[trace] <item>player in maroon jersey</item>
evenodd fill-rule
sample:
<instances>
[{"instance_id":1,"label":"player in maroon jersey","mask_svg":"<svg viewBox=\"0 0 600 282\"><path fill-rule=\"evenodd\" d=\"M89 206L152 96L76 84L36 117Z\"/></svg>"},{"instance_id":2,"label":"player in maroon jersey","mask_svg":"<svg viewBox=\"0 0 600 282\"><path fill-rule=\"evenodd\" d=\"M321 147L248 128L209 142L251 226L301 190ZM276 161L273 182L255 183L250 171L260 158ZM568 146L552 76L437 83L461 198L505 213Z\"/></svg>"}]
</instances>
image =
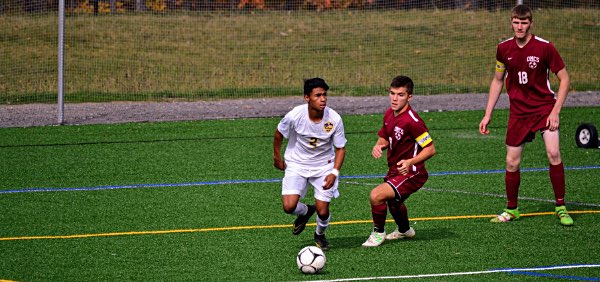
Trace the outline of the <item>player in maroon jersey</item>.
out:
<instances>
[{"instance_id":1,"label":"player in maroon jersey","mask_svg":"<svg viewBox=\"0 0 600 282\"><path fill-rule=\"evenodd\" d=\"M555 212L563 225L573 225L573 221L565 207L565 180L564 167L561 159L559 141L559 115L567 95L570 83L569 76L562 59L552 43L534 35L530 31L532 24L532 10L525 5L519 5L512 9L511 20L514 37L500 43L497 48L496 59L496 71L490 86L489 96L484 117L480 123L479 128L480 134L489 134L488 126L491 120L493 110L501 93L505 79L510 103L509 118L506 136L506 169L505 180L507 200L507 208L500 214L490 221L495 222L505 222L515 220L520 218L518 207L518 192L520 184L520 163L525 144L534 140L536 132L541 132L549 162L549 174L555 197ZM556 94L550 89L549 72L555 73L560 83Z\"/></svg>"},{"instance_id":2,"label":"player in maroon jersey","mask_svg":"<svg viewBox=\"0 0 600 282\"><path fill-rule=\"evenodd\" d=\"M374 188L370 194L370 200L374 229L367 241L361 244L365 247L375 247L381 245L385 240L402 239L408 239L415 236L415 231L409 224L407 209L404 203L407 198L421 188L429 177L425 167L424 162L435 154L435 148L425 123L411 107L409 103L412 99L414 85L412 80L405 76L397 76L392 80L389 92L390 106L384 114L383 125L378 132L378 139L372 150L373 158L379 158L383 155L383 151L387 149L388 171L383 183ZM395 231L386 235L384 227L388 208L398 227Z\"/></svg>"}]
</instances>

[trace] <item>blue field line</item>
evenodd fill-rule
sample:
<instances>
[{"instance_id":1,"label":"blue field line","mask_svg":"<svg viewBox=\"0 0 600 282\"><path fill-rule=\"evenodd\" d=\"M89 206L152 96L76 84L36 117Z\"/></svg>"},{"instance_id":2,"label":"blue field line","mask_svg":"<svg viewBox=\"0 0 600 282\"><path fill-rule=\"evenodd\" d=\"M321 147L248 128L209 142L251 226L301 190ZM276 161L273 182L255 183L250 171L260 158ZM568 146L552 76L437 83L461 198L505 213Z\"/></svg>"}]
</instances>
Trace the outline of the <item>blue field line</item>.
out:
<instances>
[{"instance_id":1,"label":"blue field line","mask_svg":"<svg viewBox=\"0 0 600 282\"><path fill-rule=\"evenodd\" d=\"M563 265L551 266L528 268L518 268L500 269L507 271L507 274L532 276L553 278L560 279L572 280L583 281L600 281L600 278L596 277L586 277L566 275L557 274L541 273L537 271L557 270L564 269L583 268L587 268L600 267L600 264L577 264L575 265Z\"/></svg>"},{"instance_id":2,"label":"blue field line","mask_svg":"<svg viewBox=\"0 0 600 282\"><path fill-rule=\"evenodd\" d=\"M178 183L141 184L121 185L115 185L88 187L54 188L29 188L6 190L0 190L0 194L32 193L33 192L56 192L79 191L96 191L103 190L126 189L156 188L159 187L176 187L199 186L217 185L238 184L263 183L270 183L279 182L282 180L278 178L277 179L231 180L209 181L196 182ZM486 170L464 171L454 171L429 173L430 176L463 175L471 175L486 174L505 173L504 169L500 170ZM366 179L383 178L385 175L354 175L346 176L342 175L339 179ZM600 169L600 165L592 165L594 166L565 167L565 170L581 170ZM547 171L549 168L523 168L520 172L526 172Z\"/></svg>"},{"instance_id":3,"label":"blue field line","mask_svg":"<svg viewBox=\"0 0 600 282\"><path fill-rule=\"evenodd\" d=\"M517 275L524 275L531 276L544 277L560 279L572 280L581 281L600 281L600 278L592 277L569 276L567 275L559 275L544 273L525 271L512 271L508 273L510 274Z\"/></svg>"}]
</instances>

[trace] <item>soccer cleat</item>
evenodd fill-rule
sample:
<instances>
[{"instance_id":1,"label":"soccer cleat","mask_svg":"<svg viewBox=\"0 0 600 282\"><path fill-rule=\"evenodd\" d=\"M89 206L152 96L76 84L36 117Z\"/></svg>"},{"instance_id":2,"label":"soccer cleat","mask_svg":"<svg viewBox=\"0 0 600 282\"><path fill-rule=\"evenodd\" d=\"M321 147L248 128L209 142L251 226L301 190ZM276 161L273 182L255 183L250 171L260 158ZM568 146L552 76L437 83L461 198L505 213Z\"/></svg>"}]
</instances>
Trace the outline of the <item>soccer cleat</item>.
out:
<instances>
[{"instance_id":1,"label":"soccer cleat","mask_svg":"<svg viewBox=\"0 0 600 282\"><path fill-rule=\"evenodd\" d=\"M500 214L490 220L490 222L498 223L512 221L517 220L521 217L517 208L513 209L504 209L504 211Z\"/></svg>"},{"instance_id":2,"label":"soccer cleat","mask_svg":"<svg viewBox=\"0 0 600 282\"><path fill-rule=\"evenodd\" d=\"M407 231L403 233L399 232L398 228L396 228L396 230L391 233L386 235L385 238L387 240L406 239L410 239L414 238L416 234L413 228L411 226Z\"/></svg>"},{"instance_id":3,"label":"soccer cleat","mask_svg":"<svg viewBox=\"0 0 600 282\"><path fill-rule=\"evenodd\" d=\"M364 247L376 247L381 245L385 240L386 235L385 232L381 233L376 232L372 232L368 239L361 245Z\"/></svg>"},{"instance_id":4,"label":"soccer cleat","mask_svg":"<svg viewBox=\"0 0 600 282\"><path fill-rule=\"evenodd\" d=\"M314 235L314 239L317 247L324 251L328 251L330 247L329 242L326 240L325 235L326 234L319 235L315 233Z\"/></svg>"},{"instance_id":5,"label":"soccer cleat","mask_svg":"<svg viewBox=\"0 0 600 282\"><path fill-rule=\"evenodd\" d=\"M568 213L566 208L563 204L563 206L559 206L555 207L555 212L557 216L560 220L560 223L565 226L570 226L574 224L573 220Z\"/></svg>"},{"instance_id":6,"label":"soccer cleat","mask_svg":"<svg viewBox=\"0 0 600 282\"><path fill-rule=\"evenodd\" d=\"M304 215L298 215L295 221L294 221L292 233L295 235L300 235L298 234L302 233L305 228L307 223L315 212L316 210L315 206L313 205L307 205L308 209L306 214Z\"/></svg>"}]
</instances>

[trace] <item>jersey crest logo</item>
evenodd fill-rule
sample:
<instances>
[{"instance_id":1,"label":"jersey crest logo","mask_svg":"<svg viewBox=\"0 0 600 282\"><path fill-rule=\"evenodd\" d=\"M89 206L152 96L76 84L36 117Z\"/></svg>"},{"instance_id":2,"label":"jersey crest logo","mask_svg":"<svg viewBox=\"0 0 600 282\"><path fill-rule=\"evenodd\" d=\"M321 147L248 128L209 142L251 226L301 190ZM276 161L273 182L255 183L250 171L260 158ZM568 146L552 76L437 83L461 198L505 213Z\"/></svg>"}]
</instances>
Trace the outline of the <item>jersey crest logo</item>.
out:
<instances>
[{"instance_id":1,"label":"jersey crest logo","mask_svg":"<svg viewBox=\"0 0 600 282\"><path fill-rule=\"evenodd\" d=\"M333 129L334 125L331 121L328 121L324 123L324 129L326 133L330 133Z\"/></svg>"},{"instance_id":2,"label":"jersey crest logo","mask_svg":"<svg viewBox=\"0 0 600 282\"><path fill-rule=\"evenodd\" d=\"M540 60L539 57L535 56L528 56L527 59L528 64L531 69L535 69Z\"/></svg>"},{"instance_id":3,"label":"jersey crest logo","mask_svg":"<svg viewBox=\"0 0 600 282\"><path fill-rule=\"evenodd\" d=\"M396 140L400 140L401 139L403 134L404 134L403 129L396 126L394 129L394 135L396 139Z\"/></svg>"}]
</instances>

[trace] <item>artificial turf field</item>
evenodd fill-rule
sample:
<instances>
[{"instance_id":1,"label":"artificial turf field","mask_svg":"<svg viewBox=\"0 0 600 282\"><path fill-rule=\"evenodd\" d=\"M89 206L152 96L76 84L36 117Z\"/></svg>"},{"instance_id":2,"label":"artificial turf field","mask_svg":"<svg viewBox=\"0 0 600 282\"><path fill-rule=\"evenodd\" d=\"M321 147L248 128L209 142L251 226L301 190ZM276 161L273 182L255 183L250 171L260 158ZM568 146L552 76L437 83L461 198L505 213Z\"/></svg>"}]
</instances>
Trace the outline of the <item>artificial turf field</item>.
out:
<instances>
[{"instance_id":1,"label":"artificial turf field","mask_svg":"<svg viewBox=\"0 0 600 282\"><path fill-rule=\"evenodd\" d=\"M327 266L319 275L302 275L295 266L295 254L304 246L312 244L313 224L297 237L291 234L292 216L283 213L280 201L280 173L272 165L272 139L279 118L23 128L0 128L0 252L0 279L22 281L140 280L275 281L354 279L371 279L435 281L515 281L600 280L600 190L600 149L582 149L575 146L574 130L582 122L600 123L600 107L585 108L564 108L561 114L561 151L566 170L568 207L575 221L573 227L562 227L553 214L553 196L546 167L547 161L540 136L526 147L523 158L520 209L524 216L521 220L505 224L491 224L488 219L504 208L504 133L508 111L496 110L490 136L480 136L477 127L483 112L477 111L420 113L429 126L438 154L426 163L431 176L424 188L406 201L411 222L417 233L414 240L385 242L380 248L361 248L371 229L368 196L370 189L379 183L386 170L384 159L374 160L370 155L382 115L344 116L347 139L347 156L340 181L341 196L331 204L332 222L327 234L332 248L327 254ZM387 226L390 232L395 227L391 221Z\"/></svg>"}]
</instances>

